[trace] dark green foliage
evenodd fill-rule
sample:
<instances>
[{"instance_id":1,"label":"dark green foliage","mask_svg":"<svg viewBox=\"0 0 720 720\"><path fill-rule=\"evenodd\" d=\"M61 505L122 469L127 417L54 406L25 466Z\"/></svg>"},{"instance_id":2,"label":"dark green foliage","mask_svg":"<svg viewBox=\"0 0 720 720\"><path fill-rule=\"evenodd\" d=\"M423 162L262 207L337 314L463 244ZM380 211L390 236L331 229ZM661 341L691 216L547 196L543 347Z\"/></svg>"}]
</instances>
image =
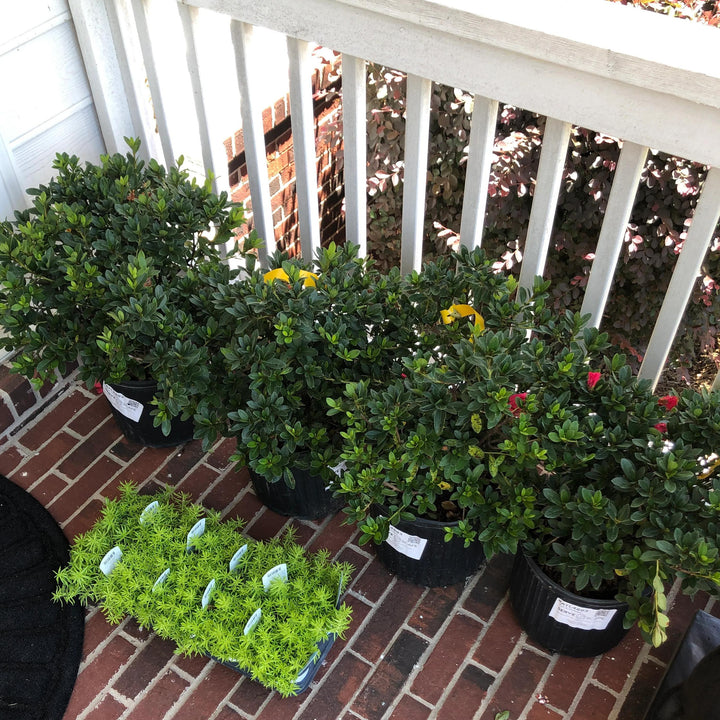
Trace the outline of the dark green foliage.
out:
<instances>
[{"instance_id":1,"label":"dark green foliage","mask_svg":"<svg viewBox=\"0 0 720 720\"><path fill-rule=\"evenodd\" d=\"M234 274L222 260L221 247L243 221L243 208L230 205L226 194L213 195L209 181L200 186L180 167L165 168L152 159L148 164L138 158L139 141L127 140L132 152L101 157L100 164L81 165L77 157L59 153L53 166L57 173L50 183L28 191L35 197L31 209L16 213L15 221L0 224L0 323L6 334L1 343L5 349L18 351L13 360L13 371L23 374L37 386L56 380L55 372L80 359L80 376L85 382L154 379L159 383L154 422L168 432L170 419L178 414L186 418L193 414L198 397L210 384L210 369L222 329L223 316L215 312L210 298L214 287L229 283Z\"/></svg>"},{"instance_id":2,"label":"dark green foliage","mask_svg":"<svg viewBox=\"0 0 720 720\"><path fill-rule=\"evenodd\" d=\"M135 617L141 626L153 629L159 636L173 640L182 654L205 653L222 660L232 660L252 673L253 678L287 696L295 690L295 678L329 633L342 635L350 623L350 609L343 604L336 608L337 599L347 585L352 567L342 563L330 563L326 551L310 555L293 542L292 534L265 542L257 542L240 534L241 521L220 522L219 515L192 503L189 498L168 490L157 496L139 495L132 486L124 486L120 500L106 502L102 516L90 531L78 537L72 546L69 566L58 571L55 600L97 602L110 622L119 623L127 614ZM99 568L100 560L116 544L123 552L122 558L107 577ZM262 575L282 562L287 564L288 583L275 580L266 593ZM191 541L192 552L187 552L187 534L200 518L205 518L205 533ZM263 618L251 633L243 634L247 622L259 607ZM234 573L229 570L230 558L245 544L249 545ZM150 502L157 500L159 508L140 522L140 515ZM203 596L211 580L216 581L207 606L203 607ZM170 571L163 583L155 583L166 569Z\"/></svg>"},{"instance_id":3,"label":"dark green foliage","mask_svg":"<svg viewBox=\"0 0 720 720\"><path fill-rule=\"evenodd\" d=\"M691 161L651 152L644 170L603 323L615 342L637 357L644 352L652 325L647 319L656 317L702 185L706 170ZM617 140L582 128L573 128L546 269L555 308L578 310L592 263L619 153ZM511 106L500 107L487 202L483 246L502 268L515 273L522 258L544 128L544 118ZM385 268L398 263L401 222L405 96L405 75L387 68L371 65L368 70L369 175L369 207L368 240L370 253ZM462 209L472 97L461 90L437 84L433 86L426 210L424 255L428 257L447 253L457 244ZM671 363L693 362L697 351L714 347L720 298L717 286L719 233L704 264L673 353Z\"/></svg>"}]
</instances>

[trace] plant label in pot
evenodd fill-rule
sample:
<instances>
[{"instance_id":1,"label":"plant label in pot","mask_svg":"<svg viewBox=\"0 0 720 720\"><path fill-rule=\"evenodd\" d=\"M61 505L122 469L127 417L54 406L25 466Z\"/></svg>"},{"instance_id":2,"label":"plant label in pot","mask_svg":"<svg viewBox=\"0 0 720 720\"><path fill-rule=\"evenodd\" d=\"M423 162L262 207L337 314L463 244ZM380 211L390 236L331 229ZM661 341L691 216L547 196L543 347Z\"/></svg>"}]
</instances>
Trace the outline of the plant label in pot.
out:
<instances>
[{"instance_id":1,"label":"plant label in pot","mask_svg":"<svg viewBox=\"0 0 720 720\"><path fill-rule=\"evenodd\" d=\"M599 609L583 607L578 606L561 599L557 597L549 613L550 617L561 623L565 624L571 627L584 630L602 630L606 629L611 620L618 610L614 609Z\"/></svg>"},{"instance_id":2,"label":"plant label in pot","mask_svg":"<svg viewBox=\"0 0 720 720\"><path fill-rule=\"evenodd\" d=\"M286 583L288 579L287 570L287 565L283 563L274 567L265 574L262 579L263 585L265 592L268 592L273 582L278 581Z\"/></svg>"},{"instance_id":3,"label":"plant label in pot","mask_svg":"<svg viewBox=\"0 0 720 720\"><path fill-rule=\"evenodd\" d=\"M200 537L204 534L206 522L204 518L196 523L191 529L188 533L187 537L186 548L187 552L194 552L194 540Z\"/></svg>"},{"instance_id":4,"label":"plant label in pot","mask_svg":"<svg viewBox=\"0 0 720 720\"><path fill-rule=\"evenodd\" d=\"M420 560L427 544L427 539L412 535L404 532L391 525L388 529L388 536L386 541L393 549L415 560Z\"/></svg>"},{"instance_id":5,"label":"plant label in pot","mask_svg":"<svg viewBox=\"0 0 720 720\"><path fill-rule=\"evenodd\" d=\"M253 631L260 621L262 616L262 612L259 607L251 616L247 622L245 626L243 631L244 635L248 635Z\"/></svg>"},{"instance_id":6,"label":"plant label in pot","mask_svg":"<svg viewBox=\"0 0 720 720\"><path fill-rule=\"evenodd\" d=\"M136 400L130 398L115 390L104 381L102 385L104 395L110 404L117 412L135 422L139 422L144 408L142 404Z\"/></svg>"},{"instance_id":7,"label":"plant label in pot","mask_svg":"<svg viewBox=\"0 0 720 720\"><path fill-rule=\"evenodd\" d=\"M119 546L115 546L105 555L100 563L100 570L108 577L122 557L123 553Z\"/></svg>"},{"instance_id":8,"label":"plant label in pot","mask_svg":"<svg viewBox=\"0 0 720 720\"><path fill-rule=\"evenodd\" d=\"M243 557L248 549L248 544L246 543L235 553L229 562L229 570L231 573L235 572L238 568L240 562Z\"/></svg>"}]
</instances>

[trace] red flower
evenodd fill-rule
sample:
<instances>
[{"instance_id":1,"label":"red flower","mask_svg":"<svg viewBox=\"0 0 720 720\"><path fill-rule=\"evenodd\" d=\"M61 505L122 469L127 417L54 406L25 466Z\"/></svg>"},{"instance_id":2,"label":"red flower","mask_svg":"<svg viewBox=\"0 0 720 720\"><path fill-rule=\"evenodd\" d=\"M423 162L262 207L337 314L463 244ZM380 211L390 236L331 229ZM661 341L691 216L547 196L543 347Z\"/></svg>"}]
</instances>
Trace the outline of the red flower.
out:
<instances>
[{"instance_id":1,"label":"red flower","mask_svg":"<svg viewBox=\"0 0 720 720\"><path fill-rule=\"evenodd\" d=\"M661 433L666 433L667 431L667 424L664 422L660 422L654 425L655 430L656 429Z\"/></svg>"},{"instance_id":2,"label":"red flower","mask_svg":"<svg viewBox=\"0 0 720 720\"><path fill-rule=\"evenodd\" d=\"M587 384L588 388L592 390L600 379L602 374L599 372L588 372L587 380Z\"/></svg>"},{"instance_id":3,"label":"red flower","mask_svg":"<svg viewBox=\"0 0 720 720\"><path fill-rule=\"evenodd\" d=\"M667 395L659 398L658 401L659 405L663 407L669 411L676 407L679 400L677 396L673 395Z\"/></svg>"},{"instance_id":4,"label":"red flower","mask_svg":"<svg viewBox=\"0 0 720 720\"><path fill-rule=\"evenodd\" d=\"M519 416L522 410L518 405L518 400L525 401L528 393L515 393L510 396L508 400L509 405L512 412L515 416Z\"/></svg>"},{"instance_id":5,"label":"red flower","mask_svg":"<svg viewBox=\"0 0 720 720\"><path fill-rule=\"evenodd\" d=\"M94 387L95 390L98 395L103 394L103 387L102 382L99 381L95 382Z\"/></svg>"}]
</instances>

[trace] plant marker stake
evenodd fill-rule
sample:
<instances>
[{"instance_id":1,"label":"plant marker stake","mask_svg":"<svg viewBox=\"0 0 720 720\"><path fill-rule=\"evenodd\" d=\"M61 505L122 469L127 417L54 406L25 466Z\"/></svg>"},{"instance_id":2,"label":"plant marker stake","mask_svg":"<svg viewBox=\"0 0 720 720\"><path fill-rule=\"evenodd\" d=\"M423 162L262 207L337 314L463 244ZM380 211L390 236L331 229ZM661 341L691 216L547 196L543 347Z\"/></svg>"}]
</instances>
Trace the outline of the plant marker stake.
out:
<instances>
[{"instance_id":1,"label":"plant marker stake","mask_svg":"<svg viewBox=\"0 0 720 720\"><path fill-rule=\"evenodd\" d=\"M230 573L235 572L238 567L240 561L247 551L248 549L248 544L246 543L234 554L229 563L229 569Z\"/></svg>"},{"instance_id":2,"label":"plant marker stake","mask_svg":"<svg viewBox=\"0 0 720 720\"><path fill-rule=\"evenodd\" d=\"M152 591L153 593L160 588L170 574L170 568L167 568L156 580L153 586Z\"/></svg>"},{"instance_id":3,"label":"plant marker stake","mask_svg":"<svg viewBox=\"0 0 720 720\"><path fill-rule=\"evenodd\" d=\"M263 585L265 592L267 593L273 581L280 580L281 582L286 583L288 579L287 572L287 565L283 563L276 566L267 572L265 574L262 579Z\"/></svg>"},{"instance_id":4,"label":"plant marker stake","mask_svg":"<svg viewBox=\"0 0 720 720\"><path fill-rule=\"evenodd\" d=\"M158 501L153 501L145 507L140 516L139 520L140 524L145 524L159 509L159 505Z\"/></svg>"},{"instance_id":5,"label":"plant marker stake","mask_svg":"<svg viewBox=\"0 0 720 720\"><path fill-rule=\"evenodd\" d=\"M107 576L109 576L121 558L123 553L119 546L115 546L104 556L99 566L101 571Z\"/></svg>"},{"instance_id":6,"label":"plant marker stake","mask_svg":"<svg viewBox=\"0 0 720 720\"><path fill-rule=\"evenodd\" d=\"M200 537L204 534L205 530L205 519L203 518L197 522L189 532L187 536L186 551L189 552L194 552L193 544L193 540Z\"/></svg>"},{"instance_id":7,"label":"plant marker stake","mask_svg":"<svg viewBox=\"0 0 720 720\"><path fill-rule=\"evenodd\" d=\"M203 594L201 602L202 609L206 609L210 603L211 597L216 585L216 580L212 579L208 584Z\"/></svg>"},{"instance_id":8,"label":"plant marker stake","mask_svg":"<svg viewBox=\"0 0 720 720\"><path fill-rule=\"evenodd\" d=\"M258 608L249 619L246 624L243 632L246 636L255 629L261 618L262 612L260 608Z\"/></svg>"}]
</instances>

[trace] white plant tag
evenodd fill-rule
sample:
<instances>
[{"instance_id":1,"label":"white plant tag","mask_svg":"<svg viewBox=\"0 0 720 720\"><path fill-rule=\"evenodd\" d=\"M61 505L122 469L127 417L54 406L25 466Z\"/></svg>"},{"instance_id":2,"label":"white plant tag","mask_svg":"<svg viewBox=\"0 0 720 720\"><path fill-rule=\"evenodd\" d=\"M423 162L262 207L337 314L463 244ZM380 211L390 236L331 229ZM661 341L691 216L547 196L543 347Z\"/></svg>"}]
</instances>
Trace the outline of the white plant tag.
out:
<instances>
[{"instance_id":1,"label":"white plant tag","mask_svg":"<svg viewBox=\"0 0 720 720\"><path fill-rule=\"evenodd\" d=\"M99 566L101 571L108 577L122 557L122 550L117 545L105 554Z\"/></svg>"},{"instance_id":2,"label":"white plant tag","mask_svg":"<svg viewBox=\"0 0 720 720\"><path fill-rule=\"evenodd\" d=\"M313 669L314 663L313 661L315 656L314 655L305 667L295 679L295 683L299 685L303 682L308 673Z\"/></svg>"},{"instance_id":3,"label":"white plant tag","mask_svg":"<svg viewBox=\"0 0 720 720\"><path fill-rule=\"evenodd\" d=\"M197 522L189 532L187 538L186 548L189 553L192 549L193 545L193 540L203 535L205 531L205 519L203 518Z\"/></svg>"},{"instance_id":4,"label":"white plant tag","mask_svg":"<svg viewBox=\"0 0 720 720\"><path fill-rule=\"evenodd\" d=\"M341 573L339 581L337 594L336 599L335 607L339 607L340 603L341 595L343 587L344 581L344 575Z\"/></svg>"},{"instance_id":5,"label":"white plant tag","mask_svg":"<svg viewBox=\"0 0 720 720\"><path fill-rule=\"evenodd\" d=\"M288 579L287 570L287 565L284 563L278 565L266 572L262 579L263 585L265 592L269 591L272 581L279 580L286 584Z\"/></svg>"},{"instance_id":6,"label":"white plant tag","mask_svg":"<svg viewBox=\"0 0 720 720\"><path fill-rule=\"evenodd\" d=\"M261 608L258 608L249 619L246 624L244 630L244 635L247 635L254 630L257 625L260 621L262 614Z\"/></svg>"},{"instance_id":7,"label":"white plant tag","mask_svg":"<svg viewBox=\"0 0 720 720\"><path fill-rule=\"evenodd\" d=\"M140 516L139 521L142 525L143 524L152 517L153 514L158 511L159 507L158 501L153 501L145 507Z\"/></svg>"},{"instance_id":8,"label":"white plant tag","mask_svg":"<svg viewBox=\"0 0 720 720\"><path fill-rule=\"evenodd\" d=\"M206 609L210 602L216 584L216 580L212 579L208 584L202 596L201 605L203 609Z\"/></svg>"},{"instance_id":9,"label":"white plant tag","mask_svg":"<svg viewBox=\"0 0 720 720\"><path fill-rule=\"evenodd\" d=\"M390 525L388 535L386 542L398 552L416 560L421 558L427 543L427 539L405 533L399 530L394 526Z\"/></svg>"},{"instance_id":10,"label":"white plant tag","mask_svg":"<svg viewBox=\"0 0 720 720\"><path fill-rule=\"evenodd\" d=\"M234 554L229 563L229 570L232 574L236 570L238 566L240 561L248 549L248 545L245 544Z\"/></svg>"},{"instance_id":11,"label":"white plant tag","mask_svg":"<svg viewBox=\"0 0 720 720\"><path fill-rule=\"evenodd\" d=\"M342 477L342 475L346 469L347 465L346 466L346 461L342 460L338 465L334 466L329 466L327 467L339 477Z\"/></svg>"},{"instance_id":12,"label":"white plant tag","mask_svg":"<svg viewBox=\"0 0 720 720\"><path fill-rule=\"evenodd\" d=\"M616 609L597 609L580 607L567 602L558 597L548 615L556 620L556 621L577 629L588 630L601 630L605 629L616 612Z\"/></svg>"},{"instance_id":13,"label":"white plant tag","mask_svg":"<svg viewBox=\"0 0 720 720\"><path fill-rule=\"evenodd\" d=\"M168 567L156 580L153 586L152 591L153 593L162 586L162 585L170 574L171 570Z\"/></svg>"},{"instance_id":14,"label":"white plant tag","mask_svg":"<svg viewBox=\"0 0 720 720\"><path fill-rule=\"evenodd\" d=\"M103 391L112 407L124 416L136 422L139 421L144 409L142 404L116 391L111 387L107 383L103 382Z\"/></svg>"}]
</instances>

